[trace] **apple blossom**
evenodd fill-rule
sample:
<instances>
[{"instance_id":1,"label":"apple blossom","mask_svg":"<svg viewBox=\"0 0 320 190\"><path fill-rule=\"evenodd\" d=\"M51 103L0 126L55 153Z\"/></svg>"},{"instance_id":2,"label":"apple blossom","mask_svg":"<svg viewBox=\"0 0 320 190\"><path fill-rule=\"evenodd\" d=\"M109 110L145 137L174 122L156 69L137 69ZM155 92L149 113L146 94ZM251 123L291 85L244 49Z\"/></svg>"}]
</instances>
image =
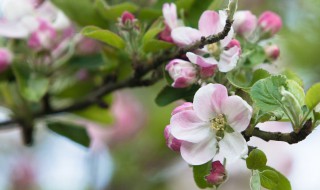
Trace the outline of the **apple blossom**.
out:
<instances>
[{"instance_id":1,"label":"apple blossom","mask_svg":"<svg viewBox=\"0 0 320 190\"><path fill-rule=\"evenodd\" d=\"M2 72L6 70L11 63L13 59L13 55L12 55L11 51L5 48L0 48L0 72Z\"/></svg>"},{"instance_id":2,"label":"apple blossom","mask_svg":"<svg viewBox=\"0 0 320 190\"><path fill-rule=\"evenodd\" d=\"M197 81L197 70L193 64L187 61L186 61L179 59L174 59L167 64L165 68L168 72L170 76L174 81L172 85L173 87L178 88L184 88L193 84Z\"/></svg>"},{"instance_id":3,"label":"apple blossom","mask_svg":"<svg viewBox=\"0 0 320 190\"><path fill-rule=\"evenodd\" d=\"M217 43L210 44L199 50L200 53L196 54L188 51L187 55L188 59L193 63L205 68L217 66L220 72L228 72L235 68L238 60L239 56L240 49L236 46L231 48L225 49L228 45L232 39L234 32L232 28L228 34L224 39L220 41L220 48ZM199 30L188 27L178 27L173 30L171 35L174 42L178 45L183 47L191 44L201 39L202 36L208 36L212 35L217 34L222 31L226 23L227 15L226 11L221 11L218 13L214 11L205 11L201 16L199 20ZM215 55L220 53L220 58L218 62L213 56L209 57L202 57L207 54Z\"/></svg>"},{"instance_id":4,"label":"apple blossom","mask_svg":"<svg viewBox=\"0 0 320 190\"><path fill-rule=\"evenodd\" d=\"M282 21L280 17L280 16L275 13L271 11L264 11L260 16L258 20L258 26L261 30L264 33L268 35L272 36L278 32L281 29L282 25Z\"/></svg>"},{"instance_id":5,"label":"apple blossom","mask_svg":"<svg viewBox=\"0 0 320 190\"><path fill-rule=\"evenodd\" d=\"M177 12L177 8L175 4L173 3L165 3L163 6L162 11L164 19L165 24L165 28L161 33L160 31L159 38L162 40L173 43L173 40L171 36L171 32L173 29L183 25L182 21L178 19Z\"/></svg>"},{"instance_id":6,"label":"apple blossom","mask_svg":"<svg viewBox=\"0 0 320 190\"><path fill-rule=\"evenodd\" d=\"M257 24L257 17L249 11L237 11L234 16L234 20L233 27L235 31L237 34L246 38L249 38L253 33L256 28Z\"/></svg>"},{"instance_id":7,"label":"apple blossom","mask_svg":"<svg viewBox=\"0 0 320 190\"><path fill-rule=\"evenodd\" d=\"M266 45L268 46L264 47L264 50L268 58L272 60L276 60L279 56L280 55L280 51L279 47L275 44L271 45Z\"/></svg>"},{"instance_id":8,"label":"apple blossom","mask_svg":"<svg viewBox=\"0 0 320 190\"><path fill-rule=\"evenodd\" d=\"M28 41L28 43L29 47L36 50L40 50L44 49L48 50L52 49L54 45L54 41L57 35L55 30L51 24L51 23L48 22L44 20L39 20L39 25L37 30L31 33L31 35Z\"/></svg>"},{"instance_id":9,"label":"apple blossom","mask_svg":"<svg viewBox=\"0 0 320 190\"><path fill-rule=\"evenodd\" d=\"M215 161L213 162L212 163L212 168L209 175L205 177L207 182L210 184L215 185L219 185L223 183L226 180L227 176L227 172L225 168L220 161Z\"/></svg>"},{"instance_id":10,"label":"apple blossom","mask_svg":"<svg viewBox=\"0 0 320 190\"><path fill-rule=\"evenodd\" d=\"M164 131L164 135L166 142L167 146L172 150L178 152L180 151L181 143L181 141L173 137L171 133L171 126L169 125L167 125Z\"/></svg>"},{"instance_id":11,"label":"apple blossom","mask_svg":"<svg viewBox=\"0 0 320 190\"><path fill-rule=\"evenodd\" d=\"M252 107L239 96L228 96L228 92L225 86L218 84L209 84L202 87L195 93L193 104L193 110L188 109L175 114L171 118L170 124L171 126L171 132L174 137L182 141L180 152L183 159L188 163L192 165L201 165L211 160L218 153L219 153L229 160L233 160L247 154L248 149L246 141L240 132L246 129L249 125L252 114Z\"/></svg>"}]
</instances>

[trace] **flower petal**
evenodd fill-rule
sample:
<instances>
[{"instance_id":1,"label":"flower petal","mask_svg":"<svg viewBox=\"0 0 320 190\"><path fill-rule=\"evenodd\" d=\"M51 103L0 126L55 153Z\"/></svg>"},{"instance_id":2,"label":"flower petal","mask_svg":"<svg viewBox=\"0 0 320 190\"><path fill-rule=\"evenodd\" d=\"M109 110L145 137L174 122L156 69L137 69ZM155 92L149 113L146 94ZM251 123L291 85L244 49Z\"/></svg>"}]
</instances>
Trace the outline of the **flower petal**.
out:
<instances>
[{"instance_id":1,"label":"flower petal","mask_svg":"<svg viewBox=\"0 0 320 190\"><path fill-rule=\"evenodd\" d=\"M201 87L196 93L194 97L194 108L195 112L199 118L200 118L204 121L208 121L213 118L218 114L222 113L221 111L221 107L222 103L228 96L227 90L225 86L218 84L208 84L208 85Z\"/></svg>"},{"instance_id":2,"label":"flower petal","mask_svg":"<svg viewBox=\"0 0 320 190\"><path fill-rule=\"evenodd\" d=\"M180 140L182 140L194 143L200 142L212 135L212 130L210 130L210 123L202 121L203 120L199 119L193 110L188 110L177 113L171 117L170 126L171 124L171 132L174 137Z\"/></svg>"},{"instance_id":3,"label":"flower petal","mask_svg":"<svg viewBox=\"0 0 320 190\"><path fill-rule=\"evenodd\" d=\"M0 21L0 36L10 38L25 38L29 35L29 31L20 23L11 23L3 21Z\"/></svg>"},{"instance_id":4,"label":"flower petal","mask_svg":"<svg viewBox=\"0 0 320 190\"><path fill-rule=\"evenodd\" d=\"M241 133L237 132L232 132L234 133L224 133L224 138L220 141L219 142L219 150L222 155L229 161L231 162L236 160L240 158L248 153L248 148L247 143Z\"/></svg>"},{"instance_id":5,"label":"flower petal","mask_svg":"<svg viewBox=\"0 0 320 190\"><path fill-rule=\"evenodd\" d=\"M210 35L216 34L221 31L218 31L220 23L220 20L219 15L217 12L213 11L207 11L203 12L199 20L198 26L200 31L202 35L206 37Z\"/></svg>"},{"instance_id":6,"label":"flower petal","mask_svg":"<svg viewBox=\"0 0 320 190\"><path fill-rule=\"evenodd\" d=\"M227 120L227 123L236 131L240 132L246 129L249 125L252 114L252 109L250 105L240 97L238 96L230 96L223 102L222 107L222 111L225 115Z\"/></svg>"},{"instance_id":7,"label":"flower petal","mask_svg":"<svg viewBox=\"0 0 320 190\"><path fill-rule=\"evenodd\" d=\"M186 55L191 62L200 66L201 67L211 67L218 64L218 63L213 57L205 58L196 54L195 54L191 52L187 52L187 54Z\"/></svg>"},{"instance_id":8,"label":"flower petal","mask_svg":"<svg viewBox=\"0 0 320 190\"><path fill-rule=\"evenodd\" d=\"M165 19L166 24L170 27L171 30L175 28L176 27L177 27L178 18L177 17L177 9L175 4L173 3L165 3L163 6L162 10L164 19Z\"/></svg>"},{"instance_id":9,"label":"flower petal","mask_svg":"<svg viewBox=\"0 0 320 190\"><path fill-rule=\"evenodd\" d=\"M217 142L215 138L215 136L210 136L212 137L207 138L202 141L198 143L192 143L183 141L181 145L180 151L181 153L182 158L188 163L192 165L200 165L212 160L215 155L217 151Z\"/></svg>"},{"instance_id":10,"label":"flower petal","mask_svg":"<svg viewBox=\"0 0 320 190\"><path fill-rule=\"evenodd\" d=\"M197 30L193 28L189 27L180 27L173 29L171 33L171 36L173 40L176 44L180 46L184 46L189 45L201 39L201 33Z\"/></svg>"},{"instance_id":11,"label":"flower petal","mask_svg":"<svg viewBox=\"0 0 320 190\"><path fill-rule=\"evenodd\" d=\"M235 68L239 59L239 54L240 48L239 48L235 46L227 50L224 50L220 56L220 61L219 59L218 67L220 72L228 72Z\"/></svg>"},{"instance_id":12,"label":"flower petal","mask_svg":"<svg viewBox=\"0 0 320 190\"><path fill-rule=\"evenodd\" d=\"M228 34L224 39L220 40L221 47L225 47L230 43L234 36L234 30L235 29L231 28Z\"/></svg>"}]
</instances>

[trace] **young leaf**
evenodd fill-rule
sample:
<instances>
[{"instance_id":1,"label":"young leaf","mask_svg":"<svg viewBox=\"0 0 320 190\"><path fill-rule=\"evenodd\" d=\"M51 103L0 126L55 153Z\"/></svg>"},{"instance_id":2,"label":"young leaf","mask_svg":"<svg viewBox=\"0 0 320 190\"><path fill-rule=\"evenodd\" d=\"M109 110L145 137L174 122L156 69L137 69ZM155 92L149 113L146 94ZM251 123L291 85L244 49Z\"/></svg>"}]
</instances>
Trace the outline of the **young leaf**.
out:
<instances>
[{"instance_id":1,"label":"young leaf","mask_svg":"<svg viewBox=\"0 0 320 190\"><path fill-rule=\"evenodd\" d=\"M88 135L85 127L81 126L71 123L62 122L58 121L52 121L47 123L48 128L56 133L65 137L69 139L86 147L88 147L90 144L90 139Z\"/></svg>"},{"instance_id":2,"label":"young leaf","mask_svg":"<svg viewBox=\"0 0 320 190\"><path fill-rule=\"evenodd\" d=\"M97 27L93 26L88 26L84 28L83 29L81 32L84 36L101 41L109 45L117 48L122 49L125 47L125 43L123 39L121 37L114 33L108 30L101 29Z\"/></svg>"},{"instance_id":3,"label":"young leaf","mask_svg":"<svg viewBox=\"0 0 320 190\"><path fill-rule=\"evenodd\" d=\"M252 169L256 170L266 166L267 161L267 157L266 156L262 151L258 149L253 149L255 150L252 150L246 160L247 167L248 169Z\"/></svg>"},{"instance_id":4,"label":"young leaf","mask_svg":"<svg viewBox=\"0 0 320 190\"><path fill-rule=\"evenodd\" d=\"M290 70L285 70L282 74L286 76L288 79L293 80L299 84L299 86L303 87L304 85L303 86L303 81L297 74Z\"/></svg>"},{"instance_id":5,"label":"young leaf","mask_svg":"<svg viewBox=\"0 0 320 190\"><path fill-rule=\"evenodd\" d=\"M205 178L210 172L211 168L211 161L208 162L202 165L197 165L193 166L193 173L194 179L198 187L202 189L209 187L210 187L210 184L208 184Z\"/></svg>"},{"instance_id":6,"label":"young leaf","mask_svg":"<svg viewBox=\"0 0 320 190\"><path fill-rule=\"evenodd\" d=\"M266 55L264 49L261 47L259 46L250 54L249 59L250 65L253 65L251 66L256 65L262 63L266 60Z\"/></svg>"},{"instance_id":7,"label":"young leaf","mask_svg":"<svg viewBox=\"0 0 320 190\"><path fill-rule=\"evenodd\" d=\"M15 65L13 66L12 66L14 73L18 83L19 90L24 98L30 101L37 102L44 96L48 89L49 85L49 79L46 77L38 73L32 72L31 72L25 67L20 66L22 65Z\"/></svg>"},{"instance_id":8,"label":"young leaf","mask_svg":"<svg viewBox=\"0 0 320 190\"><path fill-rule=\"evenodd\" d=\"M261 189L260 180L259 171L257 170L253 170L253 175L251 176L250 183L250 189L253 190L259 190Z\"/></svg>"},{"instance_id":9,"label":"young leaf","mask_svg":"<svg viewBox=\"0 0 320 190\"><path fill-rule=\"evenodd\" d=\"M193 97L195 93L199 88L199 86L194 85L194 86L187 88L175 88L167 86L161 90L161 91L157 96L155 102L156 100L157 105L161 106L165 106L177 100L181 99L185 99L188 101L192 101Z\"/></svg>"},{"instance_id":10,"label":"young leaf","mask_svg":"<svg viewBox=\"0 0 320 190\"><path fill-rule=\"evenodd\" d=\"M277 110L281 108L282 102L282 96L280 91L281 87L287 87L287 81L285 76L279 75L277 76L273 76L260 80L253 85L250 93L253 100L259 108L263 111L267 112Z\"/></svg>"},{"instance_id":11,"label":"young leaf","mask_svg":"<svg viewBox=\"0 0 320 190\"><path fill-rule=\"evenodd\" d=\"M278 175L278 181L277 185L272 188L271 190L291 190L291 185L289 180L283 175L279 172L273 168L268 166L266 166L258 170L261 172L265 171L266 170L270 170L276 172Z\"/></svg>"},{"instance_id":12,"label":"young leaf","mask_svg":"<svg viewBox=\"0 0 320 190\"><path fill-rule=\"evenodd\" d=\"M265 170L260 173L260 181L262 186L267 189L272 189L276 187L278 185L279 181L279 176L275 171L269 170Z\"/></svg>"},{"instance_id":13,"label":"young leaf","mask_svg":"<svg viewBox=\"0 0 320 190\"><path fill-rule=\"evenodd\" d=\"M157 52L162 50L166 50L171 48L175 46L174 44L159 40L153 39L152 39L148 41L144 44L143 45L143 49L146 53Z\"/></svg>"},{"instance_id":14,"label":"young leaf","mask_svg":"<svg viewBox=\"0 0 320 190\"><path fill-rule=\"evenodd\" d=\"M305 103L305 94L303 88L294 80L289 79L288 81L287 79L288 87L288 91L291 92L296 99L299 103L299 104L301 108Z\"/></svg>"},{"instance_id":15,"label":"young leaf","mask_svg":"<svg viewBox=\"0 0 320 190\"><path fill-rule=\"evenodd\" d=\"M314 85L307 91L305 99L305 102L309 109L312 110L320 103L320 83L318 83Z\"/></svg>"}]
</instances>

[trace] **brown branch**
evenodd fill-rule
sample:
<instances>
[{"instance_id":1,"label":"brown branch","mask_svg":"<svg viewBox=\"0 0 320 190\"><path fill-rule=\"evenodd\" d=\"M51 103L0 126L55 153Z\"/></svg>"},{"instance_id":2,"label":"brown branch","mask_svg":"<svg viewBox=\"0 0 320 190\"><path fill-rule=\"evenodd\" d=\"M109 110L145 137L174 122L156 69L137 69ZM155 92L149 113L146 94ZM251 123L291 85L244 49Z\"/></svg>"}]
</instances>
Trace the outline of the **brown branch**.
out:
<instances>
[{"instance_id":1,"label":"brown branch","mask_svg":"<svg viewBox=\"0 0 320 190\"><path fill-rule=\"evenodd\" d=\"M254 130L249 134L245 133L248 131L244 131L242 134L248 142L252 136L254 136L264 140L267 141L273 140L274 141L281 141L286 142L289 144L295 144L303 140L309 135L312 133L312 121L310 118L303 126L301 130L297 133L295 132L287 133L275 132L271 132L263 131L258 128L254 128Z\"/></svg>"}]
</instances>

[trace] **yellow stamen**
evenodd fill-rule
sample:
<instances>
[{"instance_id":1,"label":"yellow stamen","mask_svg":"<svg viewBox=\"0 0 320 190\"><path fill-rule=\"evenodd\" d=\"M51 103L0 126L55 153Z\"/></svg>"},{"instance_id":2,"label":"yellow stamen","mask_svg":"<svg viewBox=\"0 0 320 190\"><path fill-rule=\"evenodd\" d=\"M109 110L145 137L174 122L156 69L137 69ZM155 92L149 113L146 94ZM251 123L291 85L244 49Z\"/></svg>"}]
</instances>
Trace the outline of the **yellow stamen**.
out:
<instances>
[{"instance_id":1,"label":"yellow stamen","mask_svg":"<svg viewBox=\"0 0 320 190\"><path fill-rule=\"evenodd\" d=\"M226 121L223 114L219 114L217 117L211 120L211 128L216 130L219 131L224 131L226 123Z\"/></svg>"}]
</instances>

